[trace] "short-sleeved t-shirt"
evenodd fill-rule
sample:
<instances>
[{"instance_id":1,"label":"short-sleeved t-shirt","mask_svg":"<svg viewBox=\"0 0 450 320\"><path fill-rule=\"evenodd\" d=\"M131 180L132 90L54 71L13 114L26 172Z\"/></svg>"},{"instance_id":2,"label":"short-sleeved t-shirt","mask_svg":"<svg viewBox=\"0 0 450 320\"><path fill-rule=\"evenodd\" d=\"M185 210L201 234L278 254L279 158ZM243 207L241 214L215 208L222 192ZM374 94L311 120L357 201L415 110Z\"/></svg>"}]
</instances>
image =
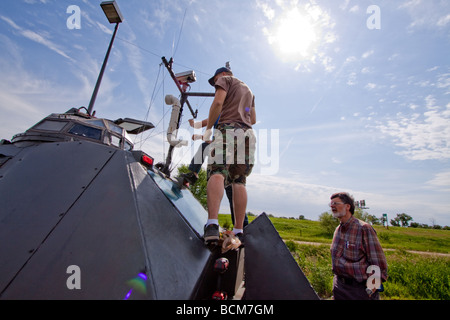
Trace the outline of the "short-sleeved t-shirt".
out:
<instances>
[{"instance_id":1,"label":"short-sleeved t-shirt","mask_svg":"<svg viewBox=\"0 0 450 320\"><path fill-rule=\"evenodd\" d=\"M253 94L249 87L242 81L232 76L222 76L215 83L215 87L225 90L227 93L222 109L219 124L237 122L242 123L251 128L252 127L251 118L251 111L255 106L255 99Z\"/></svg>"}]
</instances>

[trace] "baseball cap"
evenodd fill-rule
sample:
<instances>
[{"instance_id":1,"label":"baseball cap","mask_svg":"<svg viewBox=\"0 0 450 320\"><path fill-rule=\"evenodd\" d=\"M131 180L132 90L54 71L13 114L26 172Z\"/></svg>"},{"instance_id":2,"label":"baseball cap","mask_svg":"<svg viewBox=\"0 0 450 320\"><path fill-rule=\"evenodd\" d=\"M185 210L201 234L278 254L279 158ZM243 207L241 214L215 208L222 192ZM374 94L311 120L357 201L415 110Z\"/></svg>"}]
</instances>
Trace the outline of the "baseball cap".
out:
<instances>
[{"instance_id":1,"label":"baseball cap","mask_svg":"<svg viewBox=\"0 0 450 320\"><path fill-rule=\"evenodd\" d=\"M222 68L217 69L213 77L208 80L208 81L212 87L213 85L214 87L215 83L214 80L215 76L223 72L227 72L231 73L231 70L225 67L220 67Z\"/></svg>"}]
</instances>

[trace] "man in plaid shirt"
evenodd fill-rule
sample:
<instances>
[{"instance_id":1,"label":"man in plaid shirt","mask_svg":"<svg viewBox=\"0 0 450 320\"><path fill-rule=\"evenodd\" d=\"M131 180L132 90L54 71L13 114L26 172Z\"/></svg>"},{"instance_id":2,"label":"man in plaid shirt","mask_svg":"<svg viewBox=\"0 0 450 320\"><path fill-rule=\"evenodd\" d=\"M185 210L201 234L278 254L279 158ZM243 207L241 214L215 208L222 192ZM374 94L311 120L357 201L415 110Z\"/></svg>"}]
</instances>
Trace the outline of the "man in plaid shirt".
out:
<instances>
[{"instance_id":1,"label":"man in plaid shirt","mask_svg":"<svg viewBox=\"0 0 450 320\"><path fill-rule=\"evenodd\" d=\"M368 278L372 276L372 273L368 267L373 266L379 267L379 283L387 280L387 264L385 256L374 229L371 225L353 217L355 206L353 197L344 192L332 194L330 206L334 217L340 219L340 224L335 231L331 247L332 266L335 276L333 282L333 294L335 300L345 300L349 299L362 300L379 300L379 293L374 289L368 287L366 283Z\"/></svg>"}]
</instances>

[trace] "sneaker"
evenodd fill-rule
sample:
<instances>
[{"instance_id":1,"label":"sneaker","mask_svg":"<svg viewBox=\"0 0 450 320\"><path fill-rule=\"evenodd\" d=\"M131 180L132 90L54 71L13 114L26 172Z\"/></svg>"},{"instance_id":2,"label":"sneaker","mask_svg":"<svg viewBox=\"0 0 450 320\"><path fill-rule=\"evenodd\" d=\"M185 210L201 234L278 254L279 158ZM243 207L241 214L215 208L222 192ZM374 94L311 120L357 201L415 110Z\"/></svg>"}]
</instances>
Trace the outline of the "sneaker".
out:
<instances>
[{"instance_id":1,"label":"sneaker","mask_svg":"<svg viewBox=\"0 0 450 320\"><path fill-rule=\"evenodd\" d=\"M198 178L198 176L196 176L194 172L188 172L190 173L182 174L180 176L191 185L193 185L197 182Z\"/></svg>"},{"instance_id":2,"label":"sneaker","mask_svg":"<svg viewBox=\"0 0 450 320\"><path fill-rule=\"evenodd\" d=\"M185 188L189 188L189 183L183 178L185 177L179 176L175 178L176 184L177 184L179 188L183 189Z\"/></svg>"},{"instance_id":3,"label":"sneaker","mask_svg":"<svg viewBox=\"0 0 450 320\"><path fill-rule=\"evenodd\" d=\"M198 178L193 172L192 172L185 174L181 174L177 177L175 179L177 185L181 188L189 188L189 187L197 182Z\"/></svg>"},{"instance_id":4,"label":"sneaker","mask_svg":"<svg viewBox=\"0 0 450 320\"><path fill-rule=\"evenodd\" d=\"M244 235L243 233L239 233L235 235L240 241L241 242L241 246L239 247L244 247Z\"/></svg>"},{"instance_id":5,"label":"sneaker","mask_svg":"<svg viewBox=\"0 0 450 320\"><path fill-rule=\"evenodd\" d=\"M219 226L215 224L211 224L209 225L204 227L204 235L203 237L206 244L210 243L211 242L215 242L219 240L220 236L219 230Z\"/></svg>"}]
</instances>

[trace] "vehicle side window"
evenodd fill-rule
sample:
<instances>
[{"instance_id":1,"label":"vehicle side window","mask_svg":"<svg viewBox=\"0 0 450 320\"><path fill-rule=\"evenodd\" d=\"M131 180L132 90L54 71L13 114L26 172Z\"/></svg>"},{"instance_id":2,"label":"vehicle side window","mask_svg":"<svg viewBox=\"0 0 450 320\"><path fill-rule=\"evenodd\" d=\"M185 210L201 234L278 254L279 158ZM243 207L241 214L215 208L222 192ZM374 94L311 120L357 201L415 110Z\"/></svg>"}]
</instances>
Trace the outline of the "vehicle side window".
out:
<instances>
[{"instance_id":1,"label":"vehicle side window","mask_svg":"<svg viewBox=\"0 0 450 320\"><path fill-rule=\"evenodd\" d=\"M116 135L111 135L111 144L119 148L120 148L120 144L121 138L114 136Z\"/></svg>"},{"instance_id":2,"label":"vehicle side window","mask_svg":"<svg viewBox=\"0 0 450 320\"><path fill-rule=\"evenodd\" d=\"M67 122L61 121L56 121L46 120L33 127L32 129L50 131L61 131L64 126L66 126Z\"/></svg>"},{"instance_id":3,"label":"vehicle side window","mask_svg":"<svg viewBox=\"0 0 450 320\"><path fill-rule=\"evenodd\" d=\"M131 151L133 149L133 145L129 142L126 140L124 140L124 150L129 151Z\"/></svg>"},{"instance_id":4,"label":"vehicle side window","mask_svg":"<svg viewBox=\"0 0 450 320\"><path fill-rule=\"evenodd\" d=\"M102 130L95 128L90 127L80 124L75 124L69 131L70 134L72 134L83 137L97 140L101 140L102 132Z\"/></svg>"}]
</instances>

